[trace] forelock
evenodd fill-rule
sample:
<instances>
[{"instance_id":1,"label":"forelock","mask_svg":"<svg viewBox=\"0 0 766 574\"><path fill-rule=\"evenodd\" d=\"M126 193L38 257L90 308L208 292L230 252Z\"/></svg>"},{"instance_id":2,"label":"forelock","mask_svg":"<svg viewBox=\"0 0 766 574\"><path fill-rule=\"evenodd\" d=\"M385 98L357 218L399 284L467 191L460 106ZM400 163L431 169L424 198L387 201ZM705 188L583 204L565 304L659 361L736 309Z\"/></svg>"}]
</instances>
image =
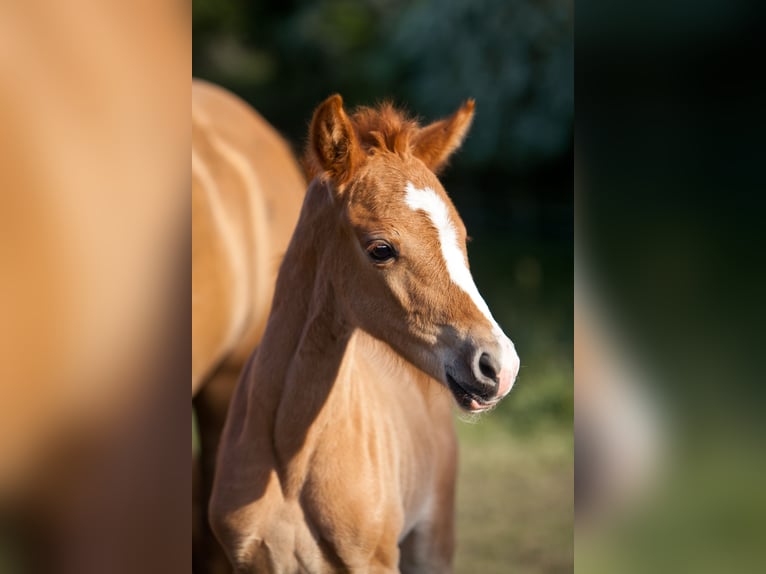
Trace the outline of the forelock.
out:
<instances>
[{"instance_id":1,"label":"forelock","mask_svg":"<svg viewBox=\"0 0 766 574\"><path fill-rule=\"evenodd\" d=\"M405 157L411 154L414 137L420 129L418 122L403 111L398 109L390 102L384 102L374 107L364 106L356 108L350 116L359 143L364 151L368 154L383 152L393 153ZM321 168L315 164L310 151L303 160L310 179L321 173Z\"/></svg>"},{"instance_id":2,"label":"forelock","mask_svg":"<svg viewBox=\"0 0 766 574\"><path fill-rule=\"evenodd\" d=\"M351 118L361 145L365 151L378 150L404 155L410 153L412 140L419 128L417 121L408 117L403 111L397 109L389 102L385 102L376 107L360 107L355 110Z\"/></svg>"}]
</instances>

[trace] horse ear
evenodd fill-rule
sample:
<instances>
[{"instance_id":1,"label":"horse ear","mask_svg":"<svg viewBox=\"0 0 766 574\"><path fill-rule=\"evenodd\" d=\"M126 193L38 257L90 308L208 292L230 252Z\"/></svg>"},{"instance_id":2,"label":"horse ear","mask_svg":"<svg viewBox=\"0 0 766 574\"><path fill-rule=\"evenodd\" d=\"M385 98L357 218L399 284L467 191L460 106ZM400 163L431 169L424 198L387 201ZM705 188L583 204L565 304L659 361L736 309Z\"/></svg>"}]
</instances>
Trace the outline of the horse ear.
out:
<instances>
[{"instance_id":1,"label":"horse ear","mask_svg":"<svg viewBox=\"0 0 766 574\"><path fill-rule=\"evenodd\" d=\"M437 172L446 165L449 158L461 145L470 127L474 114L475 101L469 98L452 116L435 122L421 129L414 138L414 155L423 161L432 171Z\"/></svg>"},{"instance_id":2,"label":"horse ear","mask_svg":"<svg viewBox=\"0 0 766 574\"><path fill-rule=\"evenodd\" d=\"M310 158L315 164L316 172L327 172L338 185L348 181L362 154L353 126L343 107L343 102L340 95L336 94L327 99L315 109L309 132Z\"/></svg>"}]
</instances>

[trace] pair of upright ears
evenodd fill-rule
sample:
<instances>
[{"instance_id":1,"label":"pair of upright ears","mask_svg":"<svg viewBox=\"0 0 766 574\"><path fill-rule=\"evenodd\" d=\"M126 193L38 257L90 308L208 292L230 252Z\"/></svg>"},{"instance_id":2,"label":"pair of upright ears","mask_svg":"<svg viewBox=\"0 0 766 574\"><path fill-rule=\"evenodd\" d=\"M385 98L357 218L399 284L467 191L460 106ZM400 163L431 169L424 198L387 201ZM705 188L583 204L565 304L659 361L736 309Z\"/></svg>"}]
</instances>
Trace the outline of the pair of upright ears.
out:
<instances>
[{"instance_id":1,"label":"pair of upright ears","mask_svg":"<svg viewBox=\"0 0 766 574\"><path fill-rule=\"evenodd\" d=\"M364 158L365 153L360 144L354 125L344 109L341 95L335 94L324 101L314 112L309 134L310 151L319 167L336 183L341 184L349 180L355 169ZM447 162L449 158L461 145L470 127L474 113L475 100L469 99L453 115L417 129L410 139L411 152L436 174Z\"/></svg>"}]
</instances>

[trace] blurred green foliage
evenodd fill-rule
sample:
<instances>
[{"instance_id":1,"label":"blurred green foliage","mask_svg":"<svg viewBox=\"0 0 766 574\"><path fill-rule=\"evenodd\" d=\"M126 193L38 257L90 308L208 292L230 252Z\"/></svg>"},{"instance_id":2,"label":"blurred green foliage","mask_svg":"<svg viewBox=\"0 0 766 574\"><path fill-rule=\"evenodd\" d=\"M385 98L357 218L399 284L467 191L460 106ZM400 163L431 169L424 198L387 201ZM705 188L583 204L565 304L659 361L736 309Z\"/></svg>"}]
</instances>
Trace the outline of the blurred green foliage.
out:
<instances>
[{"instance_id":1,"label":"blurred green foliage","mask_svg":"<svg viewBox=\"0 0 766 574\"><path fill-rule=\"evenodd\" d=\"M428 119L447 114L468 96L477 98L477 120L460 160L463 166L523 174L565 157L571 148L573 111L573 52L572 31L573 3L569 0L355 0L291 1L193 0L194 74L228 86L251 102L294 142L303 137L312 108L331 93L340 92L349 105L369 104L387 97Z\"/></svg>"}]
</instances>

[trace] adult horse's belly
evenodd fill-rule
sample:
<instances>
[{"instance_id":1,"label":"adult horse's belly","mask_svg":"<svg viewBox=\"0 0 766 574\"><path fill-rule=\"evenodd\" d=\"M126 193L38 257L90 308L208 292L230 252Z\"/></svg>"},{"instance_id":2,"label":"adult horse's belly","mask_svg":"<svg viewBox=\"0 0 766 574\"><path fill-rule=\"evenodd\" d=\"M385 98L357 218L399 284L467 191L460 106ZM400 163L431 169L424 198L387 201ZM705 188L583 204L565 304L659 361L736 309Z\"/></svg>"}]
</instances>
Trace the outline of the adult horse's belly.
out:
<instances>
[{"instance_id":1,"label":"adult horse's belly","mask_svg":"<svg viewBox=\"0 0 766 574\"><path fill-rule=\"evenodd\" d=\"M295 226L305 190L305 181L288 145L270 125L245 103L222 89L204 82L194 81L192 94L192 395L196 392L210 373L224 361L240 367L262 336L269 310L279 264Z\"/></svg>"}]
</instances>

